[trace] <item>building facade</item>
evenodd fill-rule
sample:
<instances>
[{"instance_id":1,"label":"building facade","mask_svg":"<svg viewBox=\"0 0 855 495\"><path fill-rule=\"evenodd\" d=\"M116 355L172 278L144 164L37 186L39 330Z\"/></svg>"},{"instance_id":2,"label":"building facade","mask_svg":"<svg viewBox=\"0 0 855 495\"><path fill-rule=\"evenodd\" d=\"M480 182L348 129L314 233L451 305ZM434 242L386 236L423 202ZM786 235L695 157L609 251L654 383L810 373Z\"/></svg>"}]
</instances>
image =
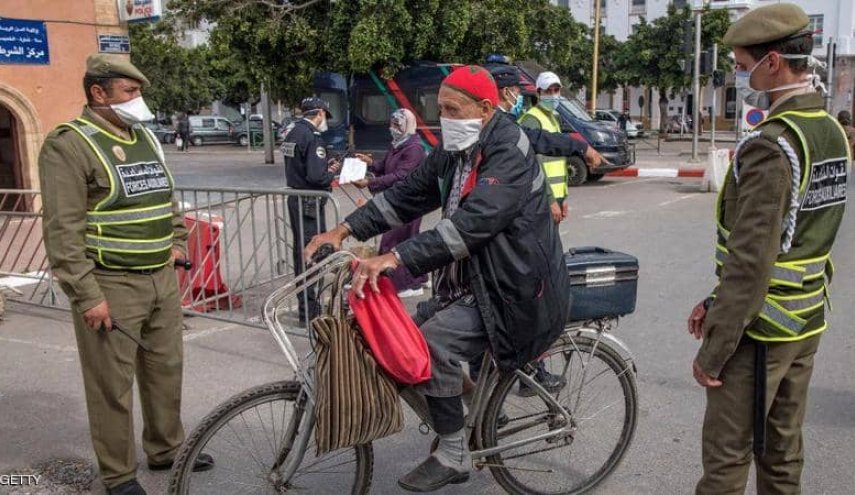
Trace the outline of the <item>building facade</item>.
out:
<instances>
[{"instance_id":1,"label":"building facade","mask_svg":"<svg viewBox=\"0 0 855 495\"><path fill-rule=\"evenodd\" d=\"M122 37L127 35L127 28L119 23L117 0L3 0L0 4L0 189L38 189L37 157L42 143L46 135L59 124L78 116L85 101L82 85L86 58L100 50L121 49ZM98 44L111 38L117 45L112 48ZM99 39L99 35L111 37Z\"/></svg>"},{"instance_id":2,"label":"building facade","mask_svg":"<svg viewBox=\"0 0 855 495\"><path fill-rule=\"evenodd\" d=\"M800 6L810 17L812 29L816 32L813 56L826 61L828 44L834 43L836 47L836 56L832 83L828 85L832 98L831 110L835 113L841 110L855 111L853 99L853 91L855 84L855 0L787 0ZM602 22L605 32L622 41L627 39L642 17L650 21L665 15L670 4L694 6L698 4L697 0L600 0ZM647 88L629 88L629 95L620 90L613 94L599 93L597 103L598 108L629 108L631 114L636 118L655 123L659 122L658 93ZM738 97L730 74L725 86L716 90L715 107L719 128L733 128L738 118ZM779 0L707 0L712 8L729 10L733 20L752 9L780 2ZM593 27L595 0L551 0L556 4L570 9L576 19ZM668 115L679 115L685 110L691 113L691 94L669 97ZM708 116L713 102L713 89L710 85L702 90L703 116Z\"/></svg>"}]
</instances>

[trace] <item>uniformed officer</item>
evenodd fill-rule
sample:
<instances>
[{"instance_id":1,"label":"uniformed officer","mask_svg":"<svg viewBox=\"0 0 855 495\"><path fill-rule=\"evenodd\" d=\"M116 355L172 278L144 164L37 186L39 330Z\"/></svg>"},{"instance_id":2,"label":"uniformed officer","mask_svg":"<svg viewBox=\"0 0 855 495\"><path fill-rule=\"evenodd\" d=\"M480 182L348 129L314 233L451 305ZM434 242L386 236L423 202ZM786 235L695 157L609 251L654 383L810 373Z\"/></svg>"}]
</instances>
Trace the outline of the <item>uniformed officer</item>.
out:
<instances>
[{"instance_id":1,"label":"uniformed officer","mask_svg":"<svg viewBox=\"0 0 855 495\"><path fill-rule=\"evenodd\" d=\"M561 97L560 93L562 86L559 78L555 73L546 71L537 76L536 85L538 103L520 117L519 122L525 128L541 129L548 132L556 133L561 131L559 122L555 113ZM548 157L538 154L538 160L543 167L549 187L548 191L551 197L550 210L556 224L567 217L569 204L566 200L568 186L567 163L564 157Z\"/></svg>"},{"instance_id":2,"label":"uniformed officer","mask_svg":"<svg viewBox=\"0 0 855 495\"><path fill-rule=\"evenodd\" d=\"M143 446L151 469L169 469L185 435L180 419L183 356L181 308L173 259L183 258L187 232L173 198L173 180L165 164L163 153L154 135L139 123L154 118L141 97L141 88L150 85L145 76L125 58L117 55L95 55L88 57L83 84L88 102L79 118L59 126L46 139L38 161L44 211L44 241L52 272L70 301L83 376L91 435L103 482L111 494L145 494L136 480L136 461L132 407L132 386L136 375L144 423ZM197 459L196 469L211 469L214 461L205 453ZM114 324L127 334L114 330Z\"/></svg>"},{"instance_id":3,"label":"uniformed officer","mask_svg":"<svg viewBox=\"0 0 855 495\"><path fill-rule=\"evenodd\" d=\"M331 191L331 185L339 168L339 164L336 160L328 158L325 143L320 135L328 129L328 119L332 118L328 103L322 99L315 97L307 97L301 103L303 118L292 124L285 134L281 148L284 156L287 187L292 189L322 191ZM290 196L287 201L290 226L293 242L293 259L295 275L299 275L304 271L303 248L315 235L326 230L325 206L326 200L315 197L304 197ZM299 319L304 322L312 319L320 314L315 287L303 293L299 299Z\"/></svg>"},{"instance_id":4,"label":"uniformed officer","mask_svg":"<svg viewBox=\"0 0 855 495\"><path fill-rule=\"evenodd\" d=\"M737 144L735 156L718 201L716 262L719 282L712 297L695 307L689 319L689 332L704 341L693 364L694 378L706 389L707 401L702 443L704 473L696 488L698 494L727 494L744 492L753 454L756 465L758 494L800 493L800 478L804 458L801 428L806 411L807 391L820 336L827 326L824 310L832 269L829 255L843 215L851 158L843 128L823 110L823 98L814 89L812 32L808 29L809 19L799 7L791 4L777 4L753 10L731 25L723 41L733 48L736 64L736 85L746 103L771 111L766 120Z\"/></svg>"}]
</instances>

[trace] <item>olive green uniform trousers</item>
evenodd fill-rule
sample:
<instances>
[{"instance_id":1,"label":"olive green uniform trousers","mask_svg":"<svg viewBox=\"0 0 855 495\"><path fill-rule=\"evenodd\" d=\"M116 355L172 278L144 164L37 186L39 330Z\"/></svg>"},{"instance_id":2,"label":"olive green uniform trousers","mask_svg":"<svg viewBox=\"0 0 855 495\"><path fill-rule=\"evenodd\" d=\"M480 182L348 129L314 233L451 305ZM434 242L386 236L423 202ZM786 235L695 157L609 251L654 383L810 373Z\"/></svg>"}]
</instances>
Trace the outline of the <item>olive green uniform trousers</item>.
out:
<instances>
[{"instance_id":1,"label":"olive green uniform trousers","mask_svg":"<svg viewBox=\"0 0 855 495\"><path fill-rule=\"evenodd\" d=\"M800 493L800 479L804 460L802 434L802 424L805 416L809 383L813 369L813 360L822 334L797 342L767 344L766 441L765 453L757 458L753 453L753 411L755 350L753 340L743 339L721 373L722 387L707 389L707 405L702 434L702 455L704 474L697 486L696 493L722 495L744 493L752 458L756 461L757 491L759 495Z\"/></svg>"},{"instance_id":2,"label":"olive green uniform trousers","mask_svg":"<svg viewBox=\"0 0 855 495\"><path fill-rule=\"evenodd\" d=\"M95 269L95 276L109 306L112 319L151 350L146 352L129 338L118 331L106 332L94 330L86 326L79 311L73 310L73 318L82 370L92 440L104 484L110 488L136 477L136 456L133 419L133 384L135 375L138 385L144 426L142 438L143 448L151 464L163 464L172 461L185 437L180 418L183 364L182 317L176 275L173 269L167 267L150 274Z\"/></svg>"}]
</instances>

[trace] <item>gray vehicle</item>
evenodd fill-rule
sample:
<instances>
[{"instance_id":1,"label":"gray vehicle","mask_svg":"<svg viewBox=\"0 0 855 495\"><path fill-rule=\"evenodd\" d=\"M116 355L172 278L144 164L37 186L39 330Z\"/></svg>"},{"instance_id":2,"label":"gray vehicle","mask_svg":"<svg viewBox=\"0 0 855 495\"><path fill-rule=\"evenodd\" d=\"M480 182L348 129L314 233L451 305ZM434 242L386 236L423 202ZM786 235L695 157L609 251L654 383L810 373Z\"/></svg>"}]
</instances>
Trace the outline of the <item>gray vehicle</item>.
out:
<instances>
[{"instance_id":1,"label":"gray vehicle","mask_svg":"<svg viewBox=\"0 0 855 495\"><path fill-rule=\"evenodd\" d=\"M207 144L227 144L235 142L235 128L231 121L225 118L216 116L189 116L190 128L190 142L195 146L201 146Z\"/></svg>"},{"instance_id":2,"label":"gray vehicle","mask_svg":"<svg viewBox=\"0 0 855 495\"><path fill-rule=\"evenodd\" d=\"M170 144L175 141L176 131L170 127L169 127L157 122L145 122L144 126L151 130L157 139L164 144Z\"/></svg>"}]
</instances>

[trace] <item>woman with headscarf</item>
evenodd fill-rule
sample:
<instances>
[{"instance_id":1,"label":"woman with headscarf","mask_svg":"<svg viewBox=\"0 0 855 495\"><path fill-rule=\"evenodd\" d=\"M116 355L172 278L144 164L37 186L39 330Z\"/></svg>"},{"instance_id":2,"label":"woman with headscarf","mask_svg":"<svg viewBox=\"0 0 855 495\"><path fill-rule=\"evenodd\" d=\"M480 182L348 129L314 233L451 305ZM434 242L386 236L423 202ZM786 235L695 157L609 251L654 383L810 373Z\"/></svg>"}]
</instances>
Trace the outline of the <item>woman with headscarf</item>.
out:
<instances>
[{"instance_id":1,"label":"woman with headscarf","mask_svg":"<svg viewBox=\"0 0 855 495\"><path fill-rule=\"evenodd\" d=\"M390 122L391 144L386 154L382 159L375 161L370 155L356 154L356 157L366 162L374 173L374 177L357 181L352 184L362 188L367 187L373 194L377 194L403 179L422 162L426 154L416 130L416 118L409 109L399 109L391 114ZM423 294L422 284L426 282L426 276L414 277L403 264L396 270L392 278L400 297L415 297ZM419 233L421 220L418 219L390 231L382 236L378 254L388 253L395 246Z\"/></svg>"}]
</instances>

